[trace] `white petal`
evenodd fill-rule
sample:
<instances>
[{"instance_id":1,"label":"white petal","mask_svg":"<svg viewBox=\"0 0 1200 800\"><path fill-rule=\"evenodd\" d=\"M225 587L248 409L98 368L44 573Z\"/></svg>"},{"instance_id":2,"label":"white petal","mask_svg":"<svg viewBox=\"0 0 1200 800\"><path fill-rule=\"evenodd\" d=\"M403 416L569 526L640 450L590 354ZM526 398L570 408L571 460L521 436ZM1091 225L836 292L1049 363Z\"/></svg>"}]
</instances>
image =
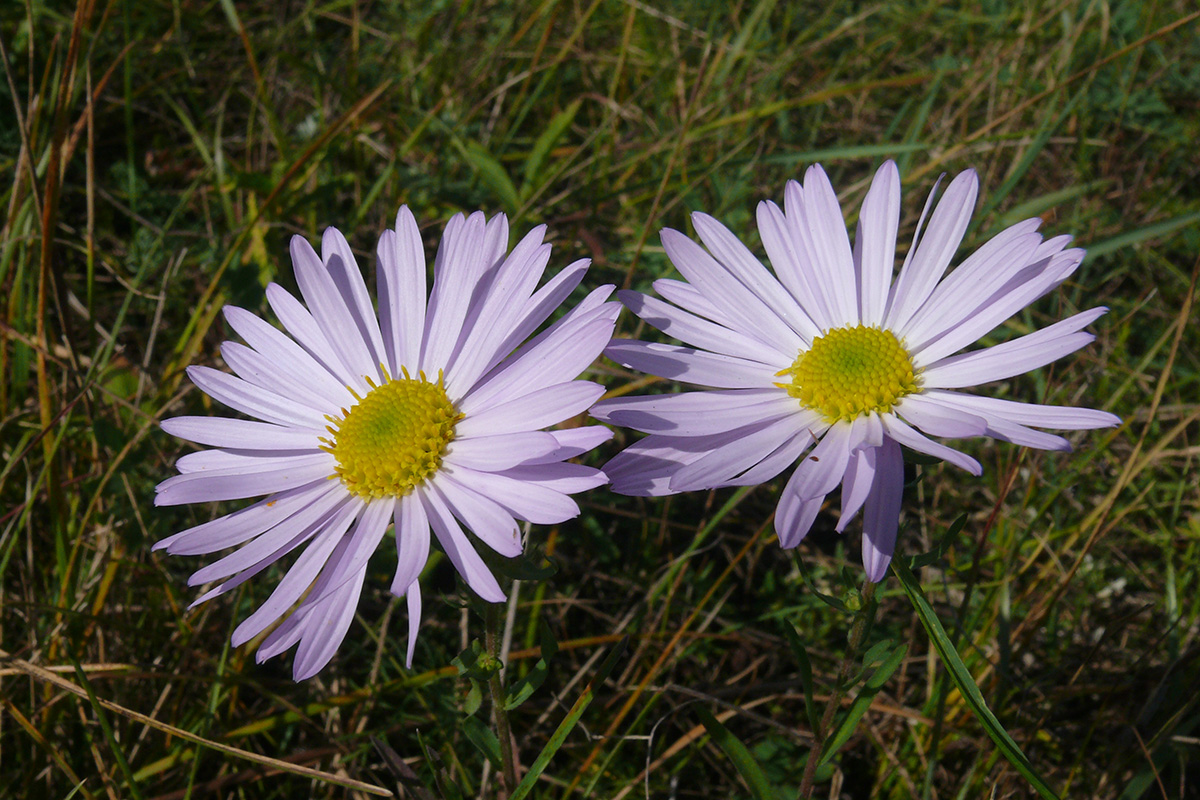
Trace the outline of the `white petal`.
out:
<instances>
[{"instance_id":1,"label":"white petal","mask_svg":"<svg viewBox=\"0 0 1200 800\"><path fill-rule=\"evenodd\" d=\"M360 269L348 243L342 233L335 228L329 227L324 232L322 239L322 259L348 310L356 325L359 339L366 345L375 366L389 364L374 308Z\"/></svg>"},{"instance_id":2,"label":"white petal","mask_svg":"<svg viewBox=\"0 0 1200 800\"><path fill-rule=\"evenodd\" d=\"M613 339L604 351L606 356L626 367L650 374L697 385L718 388L738 388L761 389L771 387L777 380L778 367L690 348L633 340Z\"/></svg>"},{"instance_id":3,"label":"white petal","mask_svg":"<svg viewBox=\"0 0 1200 800\"><path fill-rule=\"evenodd\" d=\"M243 509L179 532L158 542L153 546L154 550L165 550L172 555L202 555L238 545L284 522L304 509L321 502L321 498L331 493L340 493L344 491L335 481L319 481L298 488L276 494Z\"/></svg>"},{"instance_id":4,"label":"white petal","mask_svg":"<svg viewBox=\"0 0 1200 800\"><path fill-rule=\"evenodd\" d=\"M925 233L917 243L915 251L902 269L896 283L887 319L887 328L894 330L903 329L911 318L930 296L949 265L964 235L976 201L978 190L978 179L975 171L969 169L955 177L935 209Z\"/></svg>"},{"instance_id":5,"label":"white petal","mask_svg":"<svg viewBox=\"0 0 1200 800\"><path fill-rule=\"evenodd\" d=\"M591 416L611 424L650 433L662 433L675 436L693 436L719 433L800 411L799 403L779 388L765 389L742 389L621 397L604 400L592 407Z\"/></svg>"},{"instance_id":6,"label":"white petal","mask_svg":"<svg viewBox=\"0 0 1200 800\"><path fill-rule=\"evenodd\" d=\"M240 646L260 633L289 609L308 588L323 567L341 538L365 505L359 498L353 498L332 517L325 529L318 534L280 581L266 602L236 628L231 640L234 647Z\"/></svg>"},{"instance_id":7,"label":"white petal","mask_svg":"<svg viewBox=\"0 0 1200 800\"><path fill-rule=\"evenodd\" d=\"M211 397L231 408L265 421L289 427L317 429L323 429L327 423L323 413L238 378L208 367L190 366L186 370L189 377L199 388Z\"/></svg>"},{"instance_id":8,"label":"white petal","mask_svg":"<svg viewBox=\"0 0 1200 800\"><path fill-rule=\"evenodd\" d=\"M1074 250L1059 254L1047 260L1035 261L1008 282L990 298L973 311L973 315L955 327L949 328L935 340L913 352L913 365L923 368L971 343L1066 279L1078 266L1083 251Z\"/></svg>"},{"instance_id":9,"label":"white petal","mask_svg":"<svg viewBox=\"0 0 1200 800\"><path fill-rule=\"evenodd\" d=\"M754 486L774 478L790 466L794 465L804 451L815 441L814 437L824 430L805 427L799 420L795 420L796 428L792 434L784 438L777 448L752 467L741 474L727 480L724 485L729 486Z\"/></svg>"},{"instance_id":10,"label":"white petal","mask_svg":"<svg viewBox=\"0 0 1200 800\"><path fill-rule=\"evenodd\" d=\"M421 367L431 376L446 367L463 333L463 324L481 276L490 264L485 262L485 219L482 212L476 212L464 221L461 215L456 215L447 226L435 259L434 280L426 315Z\"/></svg>"},{"instance_id":11,"label":"white petal","mask_svg":"<svg viewBox=\"0 0 1200 800\"><path fill-rule=\"evenodd\" d=\"M925 305L915 314L903 330L898 331L911 351L918 351L957 325L970 318L975 311L1014 275L1027 266L1042 237L1033 230L1014 236L1011 231L1035 227L1031 223L1012 227L991 240L973 254L941 283Z\"/></svg>"},{"instance_id":12,"label":"white petal","mask_svg":"<svg viewBox=\"0 0 1200 800\"><path fill-rule=\"evenodd\" d=\"M351 387L363 394L368 388L363 376L350 369L343 361L312 314L294 297L279 285L272 283L266 289L268 303L289 334L314 358L324 365L337 379L340 384Z\"/></svg>"},{"instance_id":13,"label":"white petal","mask_svg":"<svg viewBox=\"0 0 1200 800\"><path fill-rule=\"evenodd\" d=\"M232 447L267 450L305 450L319 448L321 432L314 429L289 427L260 422L221 417L184 416L166 419L161 422L162 429L173 436L199 444L221 447Z\"/></svg>"},{"instance_id":14,"label":"white petal","mask_svg":"<svg viewBox=\"0 0 1200 800\"><path fill-rule=\"evenodd\" d=\"M691 217L697 232L705 246L726 268L729 272L796 332L806 344L820 334L820 330L810 317L796 302L775 277L771 275L737 237L714 218L696 211Z\"/></svg>"},{"instance_id":15,"label":"white petal","mask_svg":"<svg viewBox=\"0 0 1200 800\"><path fill-rule=\"evenodd\" d=\"M489 472L500 471L548 455L559 448L557 440L547 432L523 432L455 439L446 450L443 462L447 467L462 467Z\"/></svg>"},{"instance_id":16,"label":"white petal","mask_svg":"<svg viewBox=\"0 0 1200 800\"><path fill-rule=\"evenodd\" d=\"M226 306L223 310L226 320L245 342L284 371L300 379L310 394L315 394L325 399L332 407L337 408L351 401L352 397L343 383L321 362L288 336L249 311L233 306Z\"/></svg>"},{"instance_id":17,"label":"white petal","mask_svg":"<svg viewBox=\"0 0 1200 800\"><path fill-rule=\"evenodd\" d=\"M925 369L921 377L925 388L960 388L1004 379L1036 369L1089 344L1096 336L1079 331L1108 311L1101 307L1080 313L1040 330L983 350L946 358Z\"/></svg>"},{"instance_id":18,"label":"white petal","mask_svg":"<svg viewBox=\"0 0 1200 800\"><path fill-rule=\"evenodd\" d=\"M856 245L860 250L860 300L862 321L864 325L877 326L882 324L895 263L896 243L900 212L901 190L898 168L893 160L887 160L877 171L863 203L860 215Z\"/></svg>"},{"instance_id":19,"label":"white petal","mask_svg":"<svg viewBox=\"0 0 1200 800\"><path fill-rule=\"evenodd\" d=\"M456 436L464 438L483 435L493 435L538 430L563 421L587 411L604 392L604 387L588 381L572 381L548 387L536 392L496 405L462 420L456 426Z\"/></svg>"},{"instance_id":20,"label":"white petal","mask_svg":"<svg viewBox=\"0 0 1200 800\"><path fill-rule=\"evenodd\" d=\"M343 365L353 375L369 376L378 382L381 378L378 364L364 342L354 317L324 263L304 237L297 235L291 238L291 252L296 280L310 312Z\"/></svg>"},{"instance_id":21,"label":"white petal","mask_svg":"<svg viewBox=\"0 0 1200 800\"><path fill-rule=\"evenodd\" d=\"M1121 424L1120 418L1113 414L1095 409L1041 405L962 393L934 390L929 395L946 401L955 403L990 418L997 415L1023 425L1070 430L1082 430L1117 426Z\"/></svg>"},{"instance_id":22,"label":"white petal","mask_svg":"<svg viewBox=\"0 0 1200 800\"><path fill-rule=\"evenodd\" d=\"M294 465L264 471L259 474L245 474L239 470L236 474L224 474L224 471L184 474L173 477L159 484L156 488L155 506L164 506L247 498L295 488L326 478L334 473L332 456L322 453L317 456L294 459Z\"/></svg>"},{"instance_id":23,"label":"white petal","mask_svg":"<svg viewBox=\"0 0 1200 800\"><path fill-rule=\"evenodd\" d=\"M797 352L806 342L768 306L701 247L683 234L668 228L661 231L661 240L669 258L684 277L738 323L735 328L763 342L773 342L783 352Z\"/></svg>"},{"instance_id":24,"label":"white petal","mask_svg":"<svg viewBox=\"0 0 1200 800\"><path fill-rule=\"evenodd\" d=\"M504 403L547 387L572 380L594 361L611 336L621 305L603 300L612 292L612 286L603 286L589 294L587 298L547 329L528 341L491 371L462 398L451 398L468 418L496 404Z\"/></svg>"},{"instance_id":25,"label":"white petal","mask_svg":"<svg viewBox=\"0 0 1200 800\"><path fill-rule=\"evenodd\" d=\"M836 315L833 321L837 326L859 323L855 270L844 217L832 186L822 167L816 163L806 170L803 189L803 208L799 225L805 233L813 254L813 267L822 278L822 285Z\"/></svg>"},{"instance_id":26,"label":"white petal","mask_svg":"<svg viewBox=\"0 0 1200 800\"><path fill-rule=\"evenodd\" d=\"M450 477L471 489L492 499L516 517L537 524L556 524L579 515L578 505L570 497L546 487L521 482L502 474L483 472L463 467L450 468L446 466L445 471Z\"/></svg>"},{"instance_id":27,"label":"white petal","mask_svg":"<svg viewBox=\"0 0 1200 800\"><path fill-rule=\"evenodd\" d=\"M775 344L763 342L751 336L706 320L651 297L633 291L622 291L617 294L623 304L639 317L670 336L696 348L761 363L776 365L776 370L788 367L796 357L796 351L785 351L777 348Z\"/></svg>"},{"instance_id":28,"label":"white petal","mask_svg":"<svg viewBox=\"0 0 1200 800\"><path fill-rule=\"evenodd\" d=\"M545 226L537 226L523 239L499 267L493 283L488 289L486 296L473 308L469 321L470 331L446 373L447 390L452 394L463 394L507 352L501 350L505 340L519 320L524 306L544 271L550 257L551 246L541 243L545 232Z\"/></svg>"},{"instance_id":29,"label":"white petal","mask_svg":"<svg viewBox=\"0 0 1200 800\"><path fill-rule=\"evenodd\" d=\"M835 327L836 311L820 285L822 277L811 267L813 256L800 234L792 229L797 226L773 202L763 201L757 207L757 223L763 245L773 268L782 283L821 331ZM789 181L786 191L794 198L793 204L800 204L801 189L795 181Z\"/></svg>"},{"instance_id":30,"label":"white petal","mask_svg":"<svg viewBox=\"0 0 1200 800\"><path fill-rule=\"evenodd\" d=\"M790 417L767 422L761 422L739 430L738 435L734 440L709 452L702 457L680 469L671 479L669 486L673 492L691 491L712 488L722 484L760 462L774 451L782 439L795 434L795 423Z\"/></svg>"},{"instance_id":31,"label":"white petal","mask_svg":"<svg viewBox=\"0 0 1200 800\"><path fill-rule=\"evenodd\" d=\"M400 375L400 368L404 367L414 374L419 370L426 310L426 265L423 242L415 219L406 204L398 210L394 231L385 232L378 246L378 275L380 319L386 344L390 343L392 361L390 365L393 375Z\"/></svg>"}]
</instances>

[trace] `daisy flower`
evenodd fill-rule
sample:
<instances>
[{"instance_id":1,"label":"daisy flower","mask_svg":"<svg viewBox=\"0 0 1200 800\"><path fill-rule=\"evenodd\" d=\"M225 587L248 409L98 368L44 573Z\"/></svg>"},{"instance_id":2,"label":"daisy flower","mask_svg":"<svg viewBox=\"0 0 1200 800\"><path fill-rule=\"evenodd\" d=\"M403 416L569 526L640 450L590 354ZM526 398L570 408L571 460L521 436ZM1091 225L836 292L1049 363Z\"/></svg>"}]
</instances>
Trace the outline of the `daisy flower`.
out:
<instances>
[{"instance_id":1,"label":"daisy flower","mask_svg":"<svg viewBox=\"0 0 1200 800\"><path fill-rule=\"evenodd\" d=\"M795 547L807 534L828 493L842 485L839 532L863 510L863 561L869 581L881 581L893 554L903 491L902 445L979 475L982 467L974 458L928 437L990 437L1039 449L1069 450L1068 440L1036 428L1087 429L1118 425L1119 418L1099 410L1027 404L959 391L1034 370L1093 341L1083 329L1108 309L1095 308L1002 344L965 353L960 351L1063 282L1078 268L1084 254L1063 236L1042 240L1038 219L1025 220L1001 232L946 275L966 229L977 196L978 178L971 169L955 177L931 215L932 192L896 280L893 276L901 194L898 169L890 160L878 170L862 206L853 250L834 190L820 165L809 168L804 183L788 182L783 210L768 201L757 206L758 226L774 275L725 227L705 214L693 214L695 228L707 251L676 230L662 231L664 250L686 281L658 280L653 287L667 302L635 292L622 292L619 299L639 317L688 346L616 339L605 354L626 367L704 388L702 392L609 399L593 408L595 418L649 433L603 467L617 493L646 496L765 482L796 464L779 500L774 524L783 548Z\"/></svg>"},{"instance_id":2,"label":"daisy flower","mask_svg":"<svg viewBox=\"0 0 1200 800\"><path fill-rule=\"evenodd\" d=\"M304 304L275 283L267 288L267 300L287 333L239 307L226 307L225 319L246 344L224 342L220 354L235 375L198 365L187 369L192 382L214 399L255 419L179 417L162 422L166 432L212 448L180 457L177 475L157 486L156 506L267 497L251 506L171 536L155 546L175 555L198 555L239 548L191 575L190 585L220 582L197 599L193 606L228 592L303 546L269 598L234 631L233 645L242 645L282 619L256 652L259 663L300 643L293 668L296 681L311 677L331 659L354 615L370 556L393 523L399 564L390 591L407 599L410 625L406 660L411 664L421 609L419 576L427 562L432 533L467 585L485 601L502 602L506 596L463 529L500 555L512 557L523 551L517 520L550 525L575 517L580 509L569 496L607 481L597 469L566 463L612 436L604 427L542 430L585 411L604 391L596 383L575 380L610 340L620 304L606 301L613 287L599 288L542 333L526 341L581 281L589 262L576 261L535 291L551 254L540 225L508 252L507 218L457 215L448 223L433 266L433 286L426 303L426 268L422 240L412 213L402 206L394 230L385 231L377 246L378 317L347 241L335 228L325 230L321 256L299 235L291 240L291 256Z\"/></svg>"}]
</instances>

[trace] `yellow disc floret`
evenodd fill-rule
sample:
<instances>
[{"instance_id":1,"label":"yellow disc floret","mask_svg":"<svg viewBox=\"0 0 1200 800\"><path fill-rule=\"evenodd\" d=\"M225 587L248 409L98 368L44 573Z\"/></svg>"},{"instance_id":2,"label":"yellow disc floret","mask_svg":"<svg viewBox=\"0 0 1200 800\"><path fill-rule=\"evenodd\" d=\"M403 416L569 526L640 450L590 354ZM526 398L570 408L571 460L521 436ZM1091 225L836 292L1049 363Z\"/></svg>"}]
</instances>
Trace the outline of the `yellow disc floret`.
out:
<instances>
[{"instance_id":1,"label":"yellow disc floret","mask_svg":"<svg viewBox=\"0 0 1200 800\"><path fill-rule=\"evenodd\" d=\"M334 425L327 428L332 435L323 448L336 457L336 474L350 492L365 499L404 496L439 469L446 447L454 438L455 424L462 416L447 397L440 372L437 383L430 383L423 372L413 379L405 369L402 378L392 379L385 374L384 383L377 385L368 377L371 389L363 398L352 392L358 402L348 410L342 408L342 418L327 417Z\"/></svg>"},{"instance_id":2,"label":"yellow disc floret","mask_svg":"<svg viewBox=\"0 0 1200 800\"><path fill-rule=\"evenodd\" d=\"M791 377L791 382L777 384L807 407L821 412L828 421L849 420L873 412L886 413L905 395L918 391L918 378L909 354L894 334L877 327L859 325L831 330L814 340L811 348L801 352L791 366L776 374Z\"/></svg>"}]
</instances>

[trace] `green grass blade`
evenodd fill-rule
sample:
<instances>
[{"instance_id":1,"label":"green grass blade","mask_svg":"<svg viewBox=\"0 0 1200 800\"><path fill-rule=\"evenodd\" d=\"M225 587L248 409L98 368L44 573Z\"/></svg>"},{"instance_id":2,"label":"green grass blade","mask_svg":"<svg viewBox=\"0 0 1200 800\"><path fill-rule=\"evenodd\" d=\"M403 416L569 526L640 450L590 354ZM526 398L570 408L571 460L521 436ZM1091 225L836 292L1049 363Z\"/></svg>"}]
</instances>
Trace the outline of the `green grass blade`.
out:
<instances>
[{"instance_id":1,"label":"green grass blade","mask_svg":"<svg viewBox=\"0 0 1200 800\"><path fill-rule=\"evenodd\" d=\"M952 679L983 728L1005 757L1042 797L1048 800L1059 800L1058 796L1040 777L1017 744L990 710L978 687L924 595L918 582L902 559L893 559L892 569L899 578L903 587Z\"/></svg>"},{"instance_id":2,"label":"green grass blade","mask_svg":"<svg viewBox=\"0 0 1200 800\"><path fill-rule=\"evenodd\" d=\"M553 734L524 777L510 796L510 800L523 800L531 791L555 754L578 723L584 712L594 699L596 687L602 684L625 651L628 641L627 637L612 648L593 677Z\"/></svg>"},{"instance_id":3,"label":"green grass blade","mask_svg":"<svg viewBox=\"0 0 1200 800\"><path fill-rule=\"evenodd\" d=\"M92 686L78 660L72 656L68 656L75 671L78 681L87 693L87 697L117 765L125 779L125 786L131 797L135 800L140 800L143 796L140 790L133 771L125 756L124 747L116 738L105 710L97 698Z\"/></svg>"},{"instance_id":4,"label":"green grass blade","mask_svg":"<svg viewBox=\"0 0 1200 800\"><path fill-rule=\"evenodd\" d=\"M1162 236L1189 225L1200 221L1200 211L1182 215L1172 219L1152 224L1135 230L1120 234L1087 246L1087 257L1091 259L1114 251L1119 249L1137 244L1146 240Z\"/></svg>"}]
</instances>

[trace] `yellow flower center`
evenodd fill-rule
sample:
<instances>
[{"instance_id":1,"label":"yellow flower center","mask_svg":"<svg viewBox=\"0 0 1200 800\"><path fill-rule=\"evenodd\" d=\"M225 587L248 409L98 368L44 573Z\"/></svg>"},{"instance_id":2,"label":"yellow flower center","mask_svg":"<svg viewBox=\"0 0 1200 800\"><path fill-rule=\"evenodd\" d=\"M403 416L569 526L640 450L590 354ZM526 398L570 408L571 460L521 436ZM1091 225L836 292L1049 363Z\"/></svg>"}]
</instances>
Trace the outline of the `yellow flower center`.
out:
<instances>
[{"instance_id":1,"label":"yellow flower center","mask_svg":"<svg viewBox=\"0 0 1200 800\"><path fill-rule=\"evenodd\" d=\"M368 377L371 390L362 398L351 390L358 402L348 410L342 408L343 418L326 417L334 424L326 429L333 435L322 448L336 457L336 474L350 492L365 499L405 496L439 469L446 447L454 438L455 424L462 416L447 397L440 372L437 383L430 383L422 371L415 380L403 369L403 377L394 380L385 374L385 381L378 386Z\"/></svg>"},{"instance_id":2,"label":"yellow flower center","mask_svg":"<svg viewBox=\"0 0 1200 800\"><path fill-rule=\"evenodd\" d=\"M815 339L811 348L801 352L791 366L776 374L791 377L791 382L777 384L807 407L821 412L828 421L849 420L873 412L886 413L905 395L918 391L918 379L910 356L894 334L879 327L858 326L833 329Z\"/></svg>"}]
</instances>

